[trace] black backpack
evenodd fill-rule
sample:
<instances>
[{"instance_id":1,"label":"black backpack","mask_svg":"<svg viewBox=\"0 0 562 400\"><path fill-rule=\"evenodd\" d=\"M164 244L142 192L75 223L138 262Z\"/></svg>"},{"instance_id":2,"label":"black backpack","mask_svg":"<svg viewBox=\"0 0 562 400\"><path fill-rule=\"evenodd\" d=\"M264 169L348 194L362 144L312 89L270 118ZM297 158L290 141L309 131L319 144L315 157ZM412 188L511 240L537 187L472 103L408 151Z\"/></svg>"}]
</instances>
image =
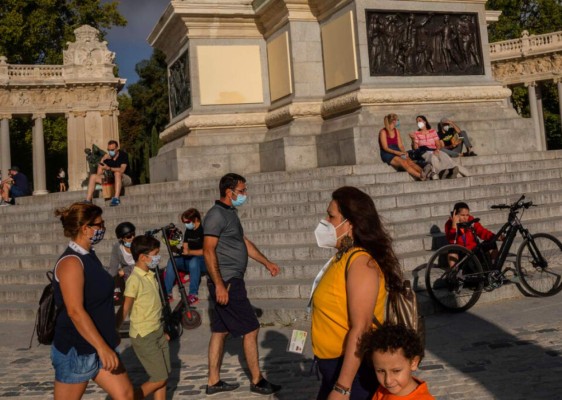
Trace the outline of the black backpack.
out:
<instances>
[{"instance_id":1,"label":"black backpack","mask_svg":"<svg viewBox=\"0 0 562 400\"><path fill-rule=\"evenodd\" d=\"M55 303L53 281L54 274L52 270L45 273L49 281L49 282L45 287L39 301L39 306L37 311L34 329L30 340L30 344L29 348L31 348L33 337L36 332L39 343L45 345L51 345L53 341L55 328L56 319L61 309L56 307Z\"/></svg>"}]
</instances>

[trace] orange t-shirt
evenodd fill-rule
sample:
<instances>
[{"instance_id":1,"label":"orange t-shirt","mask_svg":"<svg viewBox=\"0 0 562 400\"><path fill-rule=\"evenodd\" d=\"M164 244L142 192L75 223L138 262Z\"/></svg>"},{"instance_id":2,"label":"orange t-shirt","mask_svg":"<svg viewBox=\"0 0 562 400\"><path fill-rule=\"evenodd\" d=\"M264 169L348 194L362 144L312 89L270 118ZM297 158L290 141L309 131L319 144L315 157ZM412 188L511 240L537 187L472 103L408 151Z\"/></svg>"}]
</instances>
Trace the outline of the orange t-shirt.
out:
<instances>
[{"instance_id":1,"label":"orange t-shirt","mask_svg":"<svg viewBox=\"0 0 562 400\"><path fill-rule=\"evenodd\" d=\"M345 339L350 329L347 302L345 267L354 249L347 252L339 261L333 260L318 285L313 295L312 310L312 323L311 336L314 355L321 359L331 359L343 356ZM384 276L379 266L375 261L376 268L374 272L379 274L379 288L375 308L373 313L380 322L385 320L385 306L387 293ZM364 251L357 252L351 257L349 266L358 256L368 254L364 249L357 249Z\"/></svg>"},{"instance_id":2,"label":"orange t-shirt","mask_svg":"<svg viewBox=\"0 0 562 400\"><path fill-rule=\"evenodd\" d=\"M386 389L380 385L372 399L373 400L435 400L435 398L430 394L426 383L423 381L415 377L413 378L418 384L417 388L409 394L405 396L399 396L392 394Z\"/></svg>"}]
</instances>

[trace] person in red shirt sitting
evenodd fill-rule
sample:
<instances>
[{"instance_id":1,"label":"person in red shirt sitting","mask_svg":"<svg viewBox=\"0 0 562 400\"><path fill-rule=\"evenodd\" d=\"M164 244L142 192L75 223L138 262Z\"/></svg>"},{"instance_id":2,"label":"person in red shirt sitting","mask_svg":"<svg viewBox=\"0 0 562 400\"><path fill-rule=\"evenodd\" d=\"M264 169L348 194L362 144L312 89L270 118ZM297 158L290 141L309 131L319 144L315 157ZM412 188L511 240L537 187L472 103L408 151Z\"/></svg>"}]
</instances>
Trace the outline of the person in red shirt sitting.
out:
<instances>
[{"instance_id":1,"label":"person in red shirt sitting","mask_svg":"<svg viewBox=\"0 0 562 400\"><path fill-rule=\"evenodd\" d=\"M451 216L445 224L445 232L447 240L449 244L456 244L465 247L471 251L477 246L477 241L471 228L457 228L457 224L471 221L475 218L470 214L469 206L464 202L457 202L454 206ZM494 239L495 234L481 225L479 222L473 224L474 231L479 239L483 241L484 249L489 251L492 262L496 259L498 252L496 243Z\"/></svg>"}]
</instances>

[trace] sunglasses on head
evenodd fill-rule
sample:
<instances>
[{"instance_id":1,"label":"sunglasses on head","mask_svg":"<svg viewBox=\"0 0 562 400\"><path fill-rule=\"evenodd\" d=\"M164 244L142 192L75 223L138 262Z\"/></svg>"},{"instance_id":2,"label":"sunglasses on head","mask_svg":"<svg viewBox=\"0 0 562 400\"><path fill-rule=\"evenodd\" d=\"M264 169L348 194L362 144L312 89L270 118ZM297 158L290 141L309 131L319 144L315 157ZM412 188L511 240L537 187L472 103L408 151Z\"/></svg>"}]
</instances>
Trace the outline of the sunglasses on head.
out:
<instances>
[{"instance_id":1,"label":"sunglasses on head","mask_svg":"<svg viewBox=\"0 0 562 400\"><path fill-rule=\"evenodd\" d=\"M130 233L123 236L124 239L131 239L135 237L136 236L134 232L132 233Z\"/></svg>"}]
</instances>

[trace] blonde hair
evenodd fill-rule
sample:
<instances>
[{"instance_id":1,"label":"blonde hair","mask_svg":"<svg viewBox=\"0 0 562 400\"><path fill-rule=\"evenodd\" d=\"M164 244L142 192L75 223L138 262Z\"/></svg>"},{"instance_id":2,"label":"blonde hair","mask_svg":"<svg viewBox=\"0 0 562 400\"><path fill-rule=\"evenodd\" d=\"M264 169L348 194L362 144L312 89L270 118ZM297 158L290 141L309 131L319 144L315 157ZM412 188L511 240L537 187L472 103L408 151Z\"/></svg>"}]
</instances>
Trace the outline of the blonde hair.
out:
<instances>
[{"instance_id":1,"label":"blonde hair","mask_svg":"<svg viewBox=\"0 0 562 400\"><path fill-rule=\"evenodd\" d=\"M75 239L78 235L82 226L93 223L95 219L102 215L103 212L101 208L95 205L81 202L77 202L65 208L60 208L55 210L55 216L60 217L61 222L64 230L64 236L73 239Z\"/></svg>"},{"instance_id":2,"label":"blonde hair","mask_svg":"<svg viewBox=\"0 0 562 400\"><path fill-rule=\"evenodd\" d=\"M390 130L390 125L393 121L398 120L398 115L393 113L390 113L384 117L384 123L385 129L388 135L390 133L391 129Z\"/></svg>"}]
</instances>

